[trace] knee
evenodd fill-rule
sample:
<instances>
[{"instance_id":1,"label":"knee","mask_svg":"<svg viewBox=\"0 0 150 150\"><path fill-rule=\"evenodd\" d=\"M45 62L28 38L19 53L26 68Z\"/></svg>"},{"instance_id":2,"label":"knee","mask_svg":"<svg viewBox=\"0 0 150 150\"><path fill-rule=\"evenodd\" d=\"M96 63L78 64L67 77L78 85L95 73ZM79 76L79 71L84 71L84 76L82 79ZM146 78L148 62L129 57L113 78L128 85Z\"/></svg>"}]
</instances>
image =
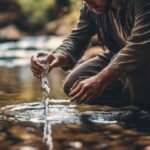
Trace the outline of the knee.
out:
<instances>
[{"instance_id":1,"label":"knee","mask_svg":"<svg viewBox=\"0 0 150 150\"><path fill-rule=\"evenodd\" d=\"M63 86L63 90L66 95L69 95L71 87L72 87L76 80L76 78L75 77L71 75L72 76L69 75L64 82Z\"/></svg>"},{"instance_id":2,"label":"knee","mask_svg":"<svg viewBox=\"0 0 150 150\"><path fill-rule=\"evenodd\" d=\"M67 80L66 79L63 85L63 89L64 93L68 96L70 91L71 86L69 81Z\"/></svg>"}]
</instances>

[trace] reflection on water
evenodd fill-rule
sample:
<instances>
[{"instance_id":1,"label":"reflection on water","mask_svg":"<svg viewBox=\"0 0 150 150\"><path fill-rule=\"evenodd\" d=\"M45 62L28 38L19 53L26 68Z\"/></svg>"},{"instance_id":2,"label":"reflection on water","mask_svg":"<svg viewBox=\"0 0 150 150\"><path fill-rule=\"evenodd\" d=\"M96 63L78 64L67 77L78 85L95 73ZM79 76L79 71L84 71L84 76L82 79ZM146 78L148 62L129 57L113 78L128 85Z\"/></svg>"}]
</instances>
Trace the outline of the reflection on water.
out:
<instances>
[{"instance_id":1,"label":"reflection on water","mask_svg":"<svg viewBox=\"0 0 150 150\"><path fill-rule=\"evenodd\" d=\"M8 68L3 68L5 67L0 68L1 75L0 82L0 106L3 106L11 104L21 103L28 102L41 101L42 98L41 81L33 76L32 74L29 66L24 67ZM61 99L66 97L63 92L62 89L62 84L66 75L65 74L61 69L54 69L49 76L49 80L51 91L51 93L50 98Z\"/></svg>"},{"instance_id":2,"label":"reflection on water","mask_svg":"<svg viewBox=\"0 0 150 150\"><path fill-rule=\"evenodd\" d=\"M49 150L53 150L53 146L52 137L52 128L51 121L50 121L46 119L44 125L43 137L43 141L47 146L48 144Z\"/></svg>"}]
</instances>

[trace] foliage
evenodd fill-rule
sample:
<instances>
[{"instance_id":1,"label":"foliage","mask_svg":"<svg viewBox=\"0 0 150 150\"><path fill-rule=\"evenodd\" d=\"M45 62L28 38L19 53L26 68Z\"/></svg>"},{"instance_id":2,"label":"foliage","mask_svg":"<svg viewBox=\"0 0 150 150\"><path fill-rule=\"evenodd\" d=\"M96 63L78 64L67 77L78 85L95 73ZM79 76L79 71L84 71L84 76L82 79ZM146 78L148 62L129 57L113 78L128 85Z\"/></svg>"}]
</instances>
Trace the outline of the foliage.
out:
<instances>
[{"instance_id":1,"label":"foliage","mask_svg":"<svg viewBox=\"0 0 150 150\"><path fill-rule=\"evenodd\" d=\"M37 31L41 29L45 26L45 24L53 20L60 18L62 19L62 23L68 26L74 24L76 19L77 19L78 14L81 1L79 0L14 0L20 7L22 11L23 16L24 16L22 20L20 20L21 24L21 27L19 23L19 26L23 29L28 30L29 32L33 31L34 33L34 30Z\"/></svg>"},{"instance_id":2,"label":"foliage","mask_svg":"<svg viewBox=\"0 0 150 150\"><path fill-rule=\"evenodd\" d=\"M47 13L49 9L53 8L55 5L55 0L16 0L22 9L22 10L26 17L29 24L33 25L42 24L48 21L48 13Z\"/></svg>"}]
</instances>

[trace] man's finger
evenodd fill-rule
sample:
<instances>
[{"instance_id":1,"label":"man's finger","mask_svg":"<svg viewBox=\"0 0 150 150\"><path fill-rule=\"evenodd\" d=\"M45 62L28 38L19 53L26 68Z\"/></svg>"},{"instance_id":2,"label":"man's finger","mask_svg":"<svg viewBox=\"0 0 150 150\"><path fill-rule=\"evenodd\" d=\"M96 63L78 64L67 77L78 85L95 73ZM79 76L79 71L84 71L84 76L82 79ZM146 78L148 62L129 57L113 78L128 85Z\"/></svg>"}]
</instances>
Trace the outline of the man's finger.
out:
<instances>
[{"instance_id":1,"label":"man's finger","mask_svg":"<svg viewBox=\"0 0 150 150\"><path fill-rule=\"evenodd\" d=\"M88 99L93 96L90 95L93 93L89 92L89 90L85 91L87 92L84 92L78 101L78 103L82 103L88 100L90 100Z\"/></svg>"},{"instance_id":2,"label":"man's finger","mask_svg":"<svg viewBox=\"0 0 150 150\"><path fill-rule=\"evenodd\" d=\"M31 60L31 67L34 69L38 70L42 72L43 70L44 69L42 64L40 64L36 58L32 57Z\"/></svg>"},{"instance_id":3,"label":"man's finger","mask_svg":"<svg viewBox=\"0 0 150 150\"><path fill-rule=\"evenodd\" d=\"M69 97L73 97L81 90L82 86L83 85L79 84L69 93Z\"/></svg>"},{"instance_id":4,"label":"man's finger","mask_svg":"<svg viewBox=\"0 0 150 150\"><path fill-rule=\"evenodd\" d=\"M86 93L86 89L85 88L81 88L83 89L80 89L80 91L72 97L71 98L70 100L73 101L77 101L81 99L82 95L84 95Z\"/></svg>"},{"instance_id":5,"label":"man's finger","mask_svg":"<svg viewBox=\"0 0 150 150\"><path fill-rule=\"evenodd\" d=\"M82 79L78 79L71 88L70 91L70 93L73 91L81 80Z\"/></svg>"}]
</instances>

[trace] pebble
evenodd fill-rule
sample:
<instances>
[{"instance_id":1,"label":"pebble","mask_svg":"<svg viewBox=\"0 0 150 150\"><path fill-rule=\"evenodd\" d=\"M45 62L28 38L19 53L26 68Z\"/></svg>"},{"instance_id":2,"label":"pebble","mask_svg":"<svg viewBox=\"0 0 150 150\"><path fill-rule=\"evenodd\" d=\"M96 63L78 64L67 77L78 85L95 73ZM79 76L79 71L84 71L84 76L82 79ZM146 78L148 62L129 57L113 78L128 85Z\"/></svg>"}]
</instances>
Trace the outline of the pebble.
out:
<instances>
[{"instance_id":1,"label":"pebble","mask_svg":"<svg viewBox=\"0 0 150 150\"><path fill-rule=\"evenodd\" d=\"M2 132L0 132L0 141L4 141L6 137L6 133Z\"/></svg>"},{"instance_id":2,"label":"pebble","mask_svg":"<svg viewBox=\"0 0 150 150\"><path fill-rule=\"evenodd\" d=\"M108 139L113 140L117 140L121 138L121 135L110 135L109 134Z\"/></svg>"},{"instance_id":3,"label":"pebble","mask_svg":"<svg viewBox=\"0 0 150 150\"><path fill-rule=\"evenodd\" d=\"M150 140L140 140L140 139L136 141L136 144L142 146L149 146L150 144Z\"/></svg>"},{"instance_id":4,"label":"pebble","mask_svg":"<svg viewBox=\"0 0 150 150\"><path fill-rule=\"evenodd\" d=\"M121 125L117 124L108 124L104 126L103 125L104 129L114 132L121 132L123 129Z\"/></svg>"},{"instance_id":5,"label":"pebble","mask_svg":"<svg viewBox=\"0 0 150 150\"><path fill-rule=\"evenodd\" d=\"M12 127L8 130L9 132L10 133L15 137L22 140L26 140L41 141L42 139L40 137L35 134L31 133L26 129L22 127L18 126L13 126L15 127Z\"/></svg>"},{"instance_id":6,"label":"pebble","mask_svg":"<svg viewBox=\"0 0 150 150\"><path fill-rule=\"evenodd\" d=\"M138 134L136 131L132 130L128 130L130 129L127 130L123 130L122 133L123 135L128 136L137 136Z\"/></svg>"}]
</instances>

